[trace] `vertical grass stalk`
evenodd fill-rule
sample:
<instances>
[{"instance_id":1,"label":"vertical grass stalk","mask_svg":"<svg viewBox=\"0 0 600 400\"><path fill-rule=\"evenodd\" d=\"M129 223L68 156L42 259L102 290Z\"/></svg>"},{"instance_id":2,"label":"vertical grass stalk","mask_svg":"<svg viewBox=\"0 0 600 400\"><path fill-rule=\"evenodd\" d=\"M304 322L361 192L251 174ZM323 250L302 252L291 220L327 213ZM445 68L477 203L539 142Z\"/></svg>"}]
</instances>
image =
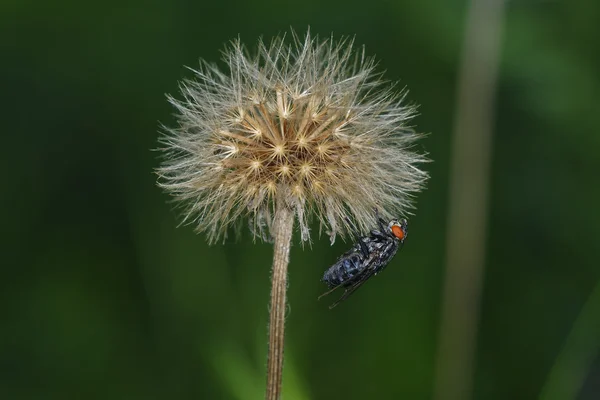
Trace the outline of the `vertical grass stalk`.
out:
<instances>
[{"instance_id":1,"label":"vertical grass stalk","mask_svg":"<svg viewBox=\"0 0 600 400\"><path fill-rule=\"evenodd\" d=\"M493 112L500 53L501 35L504 17L504 0L471 0L467 17L460 73L458 80L458 96L451 158L450 193L448 218L446 266L442 303L442 314L438 346L437 365L434 400L468 400L472 394L472 380L481 290L484 272L489 176L492 150Z\"/></svg>"}]
</instances>

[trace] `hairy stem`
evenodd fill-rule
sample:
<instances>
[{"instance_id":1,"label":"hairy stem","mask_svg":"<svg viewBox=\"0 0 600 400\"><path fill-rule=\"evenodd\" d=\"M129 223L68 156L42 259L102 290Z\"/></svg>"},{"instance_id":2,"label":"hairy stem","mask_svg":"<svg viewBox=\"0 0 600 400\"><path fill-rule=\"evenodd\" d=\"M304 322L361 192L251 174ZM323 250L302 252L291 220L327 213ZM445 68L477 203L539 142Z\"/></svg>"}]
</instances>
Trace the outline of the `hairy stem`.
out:
<instances>
[{"instance_id":1,"label":"hairy stem","mask_svg":"<svg viewBox=\"0 0 600 400\"><path fill-rule=\"evenodd\" d=\"M273 228L274 236L274 251L272 275L272 285L270 305L269 340L266 400L279 400L281 393L281 388L283 364L284 342L284 329L286 302L287 273L293 226L293 214L291 210L282 204L276 211Z\"/></svg>"}]
</instances>

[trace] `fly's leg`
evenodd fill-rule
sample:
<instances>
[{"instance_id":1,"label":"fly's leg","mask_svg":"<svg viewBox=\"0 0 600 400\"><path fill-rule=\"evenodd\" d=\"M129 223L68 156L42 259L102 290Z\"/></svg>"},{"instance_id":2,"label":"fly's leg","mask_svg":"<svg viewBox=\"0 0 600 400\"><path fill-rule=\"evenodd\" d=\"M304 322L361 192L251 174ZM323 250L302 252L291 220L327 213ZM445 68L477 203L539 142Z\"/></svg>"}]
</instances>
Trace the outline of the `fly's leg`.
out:
<instances>
[{"instance_id":1,"label":"fly's leg","mask_svg":"<svg viewBox=\"0 0 600 400\"><path fill-rule=\"evenodd\" d=\"M331 293L340 287L340 285L336 286L327 291L319 296L318 299L319 300L323 297Z\"/></svg>"},{"instance_id":2,"label":"fly's leg","mask_svg":"<svg viewBox=\"0 0 600 400\"><path fill-rule=\"evenodd\" d=\"M369 254L368 248L365 243L364 243L360 234L361 233L356 230L355 229L354 234L354 235L357 239L362 253L365 258L368 258ZM344 216L349 225L352 226L352 222L348 216Z\"/></svg>"},{"instance_id":3,"label":"fly's leg","mask_svg":"<svg viewBox=\"0 0 600 400\"><path fill-rule=\"evenodd\" d=\"M387 222L381 218L381 217L377 208L375 208L375 212L377 221L380 229L381 233L383 233L387 231Z\"/></svg>"},{"instance_id":4,"label":"fly's leg","mask_svg":"<svg viewBox=\"0 0 600 400\"><path fill-rule=\"evenodd\" d=\"M344 218L348 224L353 230L353 234L356 238L360 238L360 232L358 232L354 226L354 225L351 220L346 214L344 217Z\"/></svg>"},{"instance_id":5,"label":"fly's leg","mask_svg":"<svg viewBox=\"0 0 600 400\"><path fill-rule=\"evenodd\" d=\"M361 249L361 251L365 259L368 259L369 257L369 252L368 248L361 238L358 239L358 244L360 245Z\"/></svg>"},{"instance_id":6,"label":"fly's leg","mask_svg":"<svg viewBox=\"0 0 600 400\"><path fill-rule=\"evenodd\" d=\"M389 235L387 235L382 231L373 230L370 232L371 238L373 238L380 239L386 241L389 239Z\"/></svg>"}]
</instances>

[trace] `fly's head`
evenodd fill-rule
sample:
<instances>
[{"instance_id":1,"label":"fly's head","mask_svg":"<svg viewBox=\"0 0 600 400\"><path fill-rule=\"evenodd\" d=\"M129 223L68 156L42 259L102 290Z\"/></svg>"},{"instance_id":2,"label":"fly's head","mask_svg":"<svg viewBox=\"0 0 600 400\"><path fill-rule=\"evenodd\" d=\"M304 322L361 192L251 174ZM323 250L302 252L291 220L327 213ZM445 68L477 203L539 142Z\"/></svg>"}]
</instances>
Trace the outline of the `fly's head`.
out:
<instances>
[{"instance_id":1,"label":"fly's head","mask_svg":"<svg viewBox=\"0 0 600 400\"><path fill-rule=\"evenodd\" d=\"M403 243L406 238L407 234L407 227L408 223L406 219L399 220L393 220L389 222L388 227L391 235L401 243Z\"/></svg>"}]
</instances>

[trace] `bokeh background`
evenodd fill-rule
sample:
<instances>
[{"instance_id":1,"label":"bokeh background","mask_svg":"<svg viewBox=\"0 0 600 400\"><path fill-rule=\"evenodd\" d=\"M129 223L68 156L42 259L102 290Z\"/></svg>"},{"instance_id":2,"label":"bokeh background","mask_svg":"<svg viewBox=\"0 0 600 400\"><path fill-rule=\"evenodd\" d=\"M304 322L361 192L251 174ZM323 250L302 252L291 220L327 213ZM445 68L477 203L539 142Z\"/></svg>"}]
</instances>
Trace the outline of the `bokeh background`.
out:
<instances>
[{"instance_id":1,"label":"bokeh background","mask_svg":"<svg viewBox=\"0 0 600 400\"><path fill-rule=\"evenodd\" d=\"M184 66L196 66L199 58L217 62L225 43L239 36L248 46L293 28L302 34L308 25L316 35L351 35L379 60L386 77L410 88L410 100L421 105L414 125L430 135L420 144L434 161L426 166L431 176L428 189L419 195L406 246L386 270L332 312L316 297L325 290L320 275L350 244L319 239L310 247L294 246L291 256L284 389L284 399L430 399L434 394L447 245L449 181L460 66L468 2L432 0L231 1L150 0L58 1L4 0L0 3L0 95L2 154L0 320L0 399L262 399L265 380L271 246L252 242L250 235L211 247L189 227L177 227L179 218L168 198L155 185L159 123L175 124L164 93L177 94L177 81L193 75ZM473 399L600 399L600 33L600 1L523 0L507 2L494 111L485 263L477 324L471 394Z\"/></svg>"}]
</instances>

